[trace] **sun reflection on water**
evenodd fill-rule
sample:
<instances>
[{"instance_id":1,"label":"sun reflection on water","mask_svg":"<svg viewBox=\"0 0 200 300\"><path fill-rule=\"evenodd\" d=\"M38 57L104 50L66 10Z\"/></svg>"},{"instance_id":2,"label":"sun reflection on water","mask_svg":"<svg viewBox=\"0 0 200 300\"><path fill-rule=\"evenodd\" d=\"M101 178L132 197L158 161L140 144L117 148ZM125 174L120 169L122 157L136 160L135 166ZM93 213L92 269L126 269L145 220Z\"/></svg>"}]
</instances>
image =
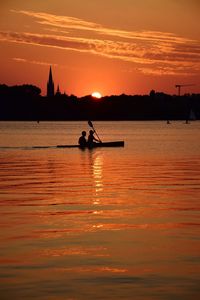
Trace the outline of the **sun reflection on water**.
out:
<instances>
[{"instance_id":1,"label":"sun reflection on water","mask_svg":"<svg viewBox=\"0 0 200 300\"><path fill-rule=\"evenodd\" d=\"M94 158L92 166L92 171L94 183L95 191L95 198L93 202L93 204L98 205L100 201L99 195L103 192L103 157L101 154L97 154Z\"/></svg>"}]
</instances>

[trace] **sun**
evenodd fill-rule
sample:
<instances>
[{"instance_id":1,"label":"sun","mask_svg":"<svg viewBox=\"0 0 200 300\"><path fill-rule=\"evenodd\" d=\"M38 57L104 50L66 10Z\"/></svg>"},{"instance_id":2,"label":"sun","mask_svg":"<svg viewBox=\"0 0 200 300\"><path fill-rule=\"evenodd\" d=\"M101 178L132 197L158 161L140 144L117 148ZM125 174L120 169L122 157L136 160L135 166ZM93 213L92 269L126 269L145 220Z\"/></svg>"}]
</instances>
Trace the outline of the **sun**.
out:
<instances>
[{"instance_id":1,"label":"sun","mask_svg":"<svg viewBox=\"0 0 200 300\"><path fill-rule=\"evenodd\" d=\"M92 95L92 97L100 99L101 97L102 99L102 97L101 93L97 92L93 92Z\"/></svg>"}]
</instances>

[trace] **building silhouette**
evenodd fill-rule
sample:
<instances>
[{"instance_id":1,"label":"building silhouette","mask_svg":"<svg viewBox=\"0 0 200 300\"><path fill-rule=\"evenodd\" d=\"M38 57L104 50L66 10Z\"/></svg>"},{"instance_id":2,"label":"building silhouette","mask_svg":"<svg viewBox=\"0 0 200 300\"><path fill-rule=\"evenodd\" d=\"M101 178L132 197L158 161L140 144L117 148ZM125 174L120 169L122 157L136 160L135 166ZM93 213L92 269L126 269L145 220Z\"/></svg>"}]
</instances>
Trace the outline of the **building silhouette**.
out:
<instances>
[{"instance_id":1,"label":"building silhouette","mask_svg":"<svg viewBox=\"0 0 200 300\"><path fill-rule=\"evenodd\" d=\"M56 96L60 96L61 94L60 90L59 85L57 87Z\"/></svg>"},{"instance_id":2,"label":"building silhouette","mask_svg":"<svg viewBox=\"0 0 200 300\"><path fill-rule=\"evenodd\" d=\"M47 97L53 97L54 95L54 84L52 76L52 72L51 67L50 65L49 76L49 78L47 84Z\"/></svg>"}]
</instances>

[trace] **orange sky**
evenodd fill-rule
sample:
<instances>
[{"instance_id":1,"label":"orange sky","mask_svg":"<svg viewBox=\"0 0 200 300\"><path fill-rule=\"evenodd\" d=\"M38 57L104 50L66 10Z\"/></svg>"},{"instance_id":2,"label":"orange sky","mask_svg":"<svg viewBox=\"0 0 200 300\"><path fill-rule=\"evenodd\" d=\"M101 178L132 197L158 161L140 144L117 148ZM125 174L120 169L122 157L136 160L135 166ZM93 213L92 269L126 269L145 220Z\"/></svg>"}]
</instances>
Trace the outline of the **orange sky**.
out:
<instances>
[{"instance_id":1,"label":"orange sky","mask_svg":"<svg viewBox=\"0 0 200 300\"><path fill-rule=\"evenodd\" d=\"M63 0L50 0L46 1L36 0L0 0L0 63L1 67L0 82L10 85L28 83L34 84L42 88L42 93L46 94L46 83L50 65L52 65L54 83L60 85L61 92L82 96L98 91L104 95L119 94L146 94L152 89L172 94L176 93L175 84L195 84L195 86L183 88L182 92L200 92L200 84L199 80L200 70L200 27L199 23L200 7L200 0Z\"/></svg>"}]
</instances>

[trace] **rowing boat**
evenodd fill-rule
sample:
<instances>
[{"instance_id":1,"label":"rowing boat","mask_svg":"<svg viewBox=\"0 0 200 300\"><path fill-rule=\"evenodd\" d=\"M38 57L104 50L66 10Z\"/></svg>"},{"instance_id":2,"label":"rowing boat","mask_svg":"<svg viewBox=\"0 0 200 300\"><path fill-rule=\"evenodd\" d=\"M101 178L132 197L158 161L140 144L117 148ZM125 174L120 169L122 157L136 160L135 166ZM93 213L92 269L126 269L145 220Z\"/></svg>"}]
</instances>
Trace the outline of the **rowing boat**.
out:
<instances>
[{"instance_id":1,"label":"rowing boat","mask_svg":"<svg viewBox=\"0 0 200 300\"><path fill-rule=\"evenodd\" d=\"M92 148L107 147L124 147L124 141L113 141L111 142L94 143L92 147ZM81 148L80 145L57 145L57 148Z\"/></svg>"}]
</instances>

